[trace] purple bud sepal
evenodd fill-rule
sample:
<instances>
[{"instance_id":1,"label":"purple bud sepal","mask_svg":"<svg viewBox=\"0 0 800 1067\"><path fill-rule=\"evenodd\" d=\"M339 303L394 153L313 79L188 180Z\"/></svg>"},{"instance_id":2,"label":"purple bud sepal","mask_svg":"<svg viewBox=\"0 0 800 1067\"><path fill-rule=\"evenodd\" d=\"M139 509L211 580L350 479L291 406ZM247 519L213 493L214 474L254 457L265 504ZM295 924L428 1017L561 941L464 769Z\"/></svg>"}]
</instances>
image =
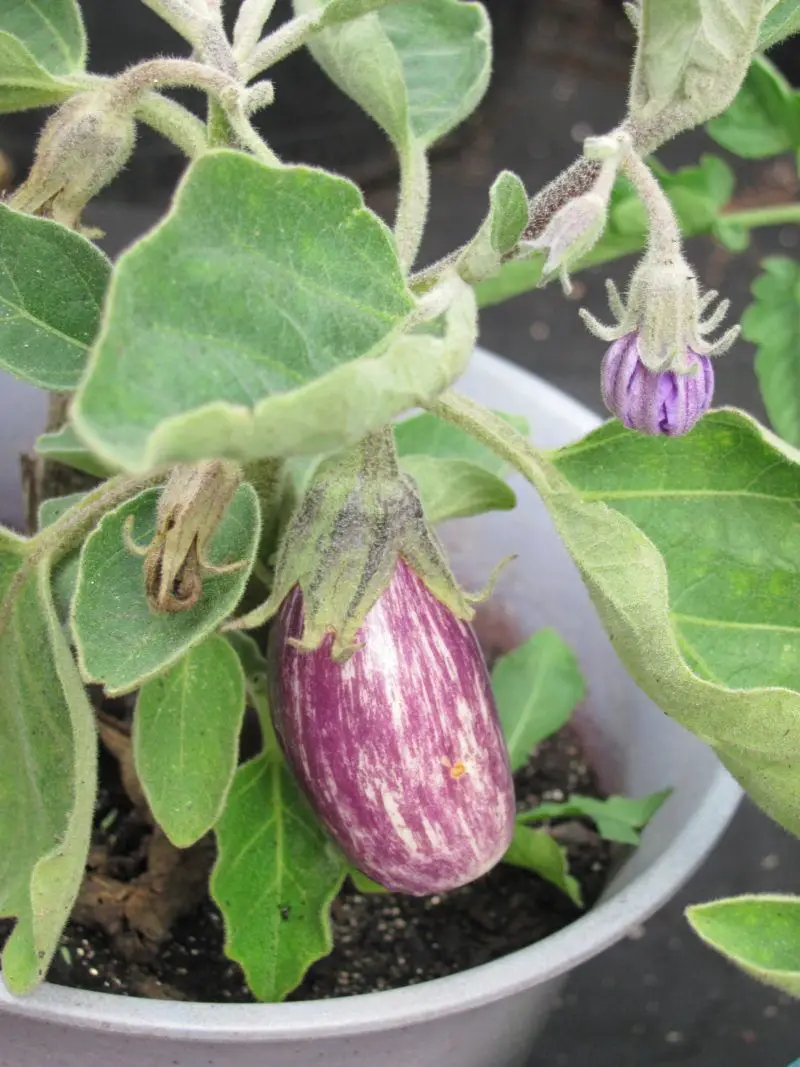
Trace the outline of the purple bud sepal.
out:
<instances>
[{"instance_id":1,"label":"purple bud sepal","mask_svg":"<svg viewBox=\"0 0 800 1067\"><path fill-rule=\"evenodd\" d=\"M227 624L227 629L255 629L274 617L294 587L299 585L304 599L303 632L292 637L302 651L313 652L324 643L335 660L344 662L359 648L357 634L371 608L379 601L389 584L400 558L404 560L431 593L459 619L468 621L474 616L474 604L489 593L472 594L462 590L453 577L442 545L426 522L418 490L412 479L400 469L391 426L372 434L351 448L324 459L316 469L281 538L275 560L273 585L268 599L259 607Z\"/></svg>"},{"instance_id":2,"label":"purple bud sepal","mask_svg":"<svg viewBox=\"0 0 800 1067\"><path fill-rule=\"evenodd\" d=\"M714 387L714 370L710 359L687 348L685 363L688 369L685 373L677 370L651 371L643 363L640 356L638 331L634 331L614 342L603 359L601 376L603 400L609 411L620 419L626 427L651 435L679 436L688 433L710 406Z\"/></svg>"}]
</instances>

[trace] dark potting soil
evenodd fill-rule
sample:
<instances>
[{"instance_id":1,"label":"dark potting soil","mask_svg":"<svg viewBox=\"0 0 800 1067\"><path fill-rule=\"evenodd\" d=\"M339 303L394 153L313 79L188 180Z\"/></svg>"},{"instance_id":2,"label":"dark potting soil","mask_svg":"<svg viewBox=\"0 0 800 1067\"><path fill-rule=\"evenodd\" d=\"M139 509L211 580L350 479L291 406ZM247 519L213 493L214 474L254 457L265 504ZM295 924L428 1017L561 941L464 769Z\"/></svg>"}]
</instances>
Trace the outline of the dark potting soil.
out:
<instances>
[{"instance_id":1,"label":"dark potting soil","mask_svg":"<svg viewBox=\"0 0 800 1067\"><path fill-rule=\"evenodd\" d=\"M47 976L51 982L83 989L154 998L217 1002L252 1001L240 968L223 956L223 920L207 892L207 878L214 857L211 839L179 852L152 825L132 771L129 734L122 708L122 718L102 714L101 785L93 843L81 893ZM582 913L567 897L533 873L501 865L475 883L450 893L423 898L358 893L347 882L332 908L335 948L329 956L315 964L290 1000L319 999L396 988L472 968L538 941L577 919ZM602 796L573 731L568 727L540 747L534 759L515 776L520 809L573 792ZM580 884L588 908L598 899L615 856L612 848L585 823L569 819L551 830L567 848L572 872ZM9 935L13 923L0 921L0 943Z\"/></svg>"}]
</instances>

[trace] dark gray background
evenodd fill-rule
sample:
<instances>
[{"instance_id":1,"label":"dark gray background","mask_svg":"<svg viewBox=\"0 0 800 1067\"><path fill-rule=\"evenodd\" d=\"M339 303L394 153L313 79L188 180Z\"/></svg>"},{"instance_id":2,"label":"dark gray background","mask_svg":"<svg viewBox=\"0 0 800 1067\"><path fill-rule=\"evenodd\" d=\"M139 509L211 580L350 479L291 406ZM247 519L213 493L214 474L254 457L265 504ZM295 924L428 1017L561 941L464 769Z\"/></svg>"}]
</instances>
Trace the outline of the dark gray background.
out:
<instances>
[{"instance_id":1,"label":"dark gray background","mask_svg":"<svg viewBox=\"0 0 800 1067\"><path fill-rule=\"evenodd\" d=\"M685 904L745 891L797 891L800 881L800 846L746 802L713 856L675 901L628 939L576 972L530 1063L530 1067L785 1067L800 1055L800 1008L786 997L753 983L697 942L681 917ZM480 113L438 150L433 171L433 206L423 259L438 257L470 237L485 212L487 189L500 169L513 169L533 192L576 156L584 136L609 129L623 115L631 35L617 0L495 0L489 4L497 23L496 80ZM298 55L276 70L277 104L262 120L277 151L287 158L332 166L363 182L372 206L389 217L394 203L392 159L379 132L320 78L306 57ZM482 314L481 343L528 368L600 411L598 372L603 346L584 331L576 313L579 301L604 318L603 271L591 271L577 279L575 299L567 301L556 287L523 296ZM164 204L182 163L175 151L147 133L128 172L90 212L89 220L108 230L108 249L115 252L148 227ZM180 47L148 11L129 0L91 0L87 7L95 70L112 70L141 56ZM691 243L691 252L702 282L731 296L736 314L747 304L749 287L764 254L795 250L800 234L789 227L756 234L750 249L736 258L704 238ZM728 157L739 173L742 204L768 203L796 197L798 177L789 158L746 167ZM717 403L737 404L764 418L754 376L752 347L741 341L717 366ZM16 116L0 121L0 144L21 173L29 160L36 116ZM691 162L703 151L718 151L703 134L695 132L661 155L669 165ZM797 74L797 51L788 47L778 57L790 78ZM609 272L623 283L632 264L622 261Z\"/></svg>"}]
</instances>

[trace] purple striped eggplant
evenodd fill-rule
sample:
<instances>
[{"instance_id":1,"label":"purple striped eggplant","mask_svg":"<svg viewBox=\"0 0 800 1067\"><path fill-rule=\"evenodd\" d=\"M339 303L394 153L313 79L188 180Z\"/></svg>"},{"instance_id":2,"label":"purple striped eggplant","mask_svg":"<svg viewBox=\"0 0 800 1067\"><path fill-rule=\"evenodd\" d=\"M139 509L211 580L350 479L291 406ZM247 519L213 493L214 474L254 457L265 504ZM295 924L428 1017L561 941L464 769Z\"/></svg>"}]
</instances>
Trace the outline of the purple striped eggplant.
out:
<instances>
[{"instance_id":1,"label":"purple striped eggplant","mask_svg":"<svg viewBox=\"0 0 800 1067\"><path fill-rule=\"evenodd\" d=\"M303 600L299 586L285 599L270 638L271 701L276 732L288 760L320 818L350 861L361 871L390 890L419 895L445 891L470 882L497 864L510 842L514 824L514 793L508 757L483 656L471 627L454 616L401 559L386 590L368 614L357 636L361 647L344 663L331 660L329 636L317 651L299 651L290 641L303 633Z\"/></svg>"}]
</instances>

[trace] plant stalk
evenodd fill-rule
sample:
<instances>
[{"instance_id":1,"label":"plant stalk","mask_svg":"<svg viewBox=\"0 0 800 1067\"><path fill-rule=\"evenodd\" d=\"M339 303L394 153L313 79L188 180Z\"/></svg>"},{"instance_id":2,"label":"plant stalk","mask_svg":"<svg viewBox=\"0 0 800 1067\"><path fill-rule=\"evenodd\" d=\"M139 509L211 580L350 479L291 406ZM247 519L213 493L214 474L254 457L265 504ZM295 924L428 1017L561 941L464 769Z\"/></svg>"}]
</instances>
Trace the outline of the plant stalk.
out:
<instances>
[{"instance_id":1,"label":"plant stalk","mask_svg":"<svg viewBox=\"0 0 800 1067\"><path fill-rule=\"evenodd\" d=\"M427 217L430 197L430 170L426 152L423 146L414 141L400 154L400 191L394 230L400 265L406 273L410 271L417 257Z\"/></svg>"}]
</instances>

